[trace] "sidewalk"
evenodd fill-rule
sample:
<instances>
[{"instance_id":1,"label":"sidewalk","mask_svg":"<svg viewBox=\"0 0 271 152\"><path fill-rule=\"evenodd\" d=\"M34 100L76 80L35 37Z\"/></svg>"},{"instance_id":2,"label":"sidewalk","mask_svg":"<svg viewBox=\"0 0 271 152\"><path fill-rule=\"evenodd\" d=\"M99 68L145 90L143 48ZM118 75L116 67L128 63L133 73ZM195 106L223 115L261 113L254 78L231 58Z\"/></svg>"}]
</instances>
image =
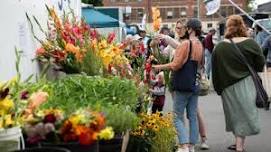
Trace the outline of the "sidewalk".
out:
<instances>
[{"instance_id":1,"label":"sidewalk","mask_svg":"<svg viewBox=\"0 0 271 152\"><path fill-rule=\"evenodd\" d=\"M221 100L219 96L218 96L213 92L207 96L201 97L199 99L199 104L201 109L204 114L204 117L207 127L208 143L211 149L206 151L197 151L200 152L230 152L230 150L227 150L227 146L233 144L233 137L231 133L226 133L225 130L224 114L223 112ZM261 128L262 129L260 134L256 136L248 137L246 144L246 152L271 152L271 111L260 110ZM166 97L166 104L164 110L168 112L172 111L172 101L169 92Z\"/></svg>"}]
</instances>

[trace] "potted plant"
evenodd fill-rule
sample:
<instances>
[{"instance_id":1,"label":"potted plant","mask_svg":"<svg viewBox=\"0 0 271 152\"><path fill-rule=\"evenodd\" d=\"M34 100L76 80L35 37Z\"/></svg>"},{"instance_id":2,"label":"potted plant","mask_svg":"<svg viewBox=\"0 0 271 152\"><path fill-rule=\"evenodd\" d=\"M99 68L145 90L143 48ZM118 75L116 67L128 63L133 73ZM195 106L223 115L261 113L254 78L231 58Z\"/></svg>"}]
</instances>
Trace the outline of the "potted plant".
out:
<instances>
[{"instance_id":1,"label":"potted plant","mask_svg":"<svg viewBox=\"0 0 271 152\"><path fill-rule=\"evenodd\" d=\"M100 152L109 152L113 151L115 152L119 152L122 150L122 146L125 150L126 144L125 146L125 142L123 142L125 134L129 132L129 130L132 130L136 128L139 122L139 119L135 113L131 111L132 110L125 106L115 105L109 105L105 107L103 107L103 109L107 121L106 122L107 125L112 127L115 133L115 137L111 140L104 141L104 140L99 141L100 148Z\"/></svg>"},{"instance_id":2,"label":"potted plant","mask_svg":"<svg viewBox=\"0 0 271 152\"><path fill-rule=\"evenodd\" d=\"M173 115L169 114L163 116L159 113L149 115L145 114L141 114L140 116L141 118L141 122L137 128L131 132L130 140L127 151L132 152L172 152L174 148L176 140L176 132L173 125L172 116Z\"/></svg>"}]
</instances>

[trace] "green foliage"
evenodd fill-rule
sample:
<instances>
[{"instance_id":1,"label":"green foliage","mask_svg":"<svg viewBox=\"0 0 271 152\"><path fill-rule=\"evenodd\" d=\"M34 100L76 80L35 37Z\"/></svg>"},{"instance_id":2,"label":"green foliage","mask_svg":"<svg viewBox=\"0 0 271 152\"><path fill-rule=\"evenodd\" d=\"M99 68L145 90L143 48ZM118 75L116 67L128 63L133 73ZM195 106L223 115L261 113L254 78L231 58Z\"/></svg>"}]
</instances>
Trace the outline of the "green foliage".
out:
<instances>
[{"instance_id":1,"label":"green foliage","mask_svg":"<svg viewBox=\"0 0 271 152\"><path fill-rule=\"evenodd\" d=\"M248 12L252 12L253 11L256 4L255 0L246 0L245 11Z\"/></svg>"},{"instance_id":2,"label":"green foliage","mask_svg":"<svg viewBox=\"0 0 271 152\"><path fill-rule=\"evenodd\" d=\"M103 68L103 64L101 58L96 55L94 51L87 51L86 54L86 56L84 57L80 67L80 71L84 72L85 73L90 76L99 75L103 74L101 72Z\"/></svg>"},{"instance_id":3,"label":"green foliage","mask_svg":"<svg viewBox=\"0 0 271 152\"><path fill-rule=\"evenodd\" d=\"M72 112L76 109L83 107L89 107L87 106L93 107L97 104L103 105L114 104L125 105L134 109L136 104L138 94L137 89L133 81L125 79L121 79L117 77L107 78L97 77L99 76L93 77L82 75L75 75L71 76L67 76L55 82L50 83L49 85L52 91L49 95L49 101L43 105L46 108L53 107L62 109L68 113Z\"/></svg>"},{"instance_id":4,"label":"green foliage","mask_svg":"<svg viewBox=\"0 0 271 152\"><path fill-rule=\"evenodd\" d=\"M174 148L176 141L176 133L174 129L175 128L163 128L158 131L160 132L157 132L155 137L154 138L151 142L151 151L154 152L172 152Z\"/></svg>"},{"instance_id":5,"label":"green foliage","mask_svg":"<svg viewBox=\"0 0 271 152\"><path fill-rule=\"evenodd\" d=\"M82 0L82 3L91 4L94 6L103 6L103 1L101 0Z\"/></svg>"},{"instance_id":6,"label":"green foliage","mask_svg":"<svg viewBox=\"0 0 271 152\"><path fill-rule=\"evenodd\" d=\"M135 113L131 111L132 110L124 105L108 105L110 106L103 107L103 110L101 111L105 112L106 118L106 124L107 126L111 126L114 128L114 132L118 134L120 134L128 130L136 128L139 122L139 119Z\"/></svg>"}]
</instances>

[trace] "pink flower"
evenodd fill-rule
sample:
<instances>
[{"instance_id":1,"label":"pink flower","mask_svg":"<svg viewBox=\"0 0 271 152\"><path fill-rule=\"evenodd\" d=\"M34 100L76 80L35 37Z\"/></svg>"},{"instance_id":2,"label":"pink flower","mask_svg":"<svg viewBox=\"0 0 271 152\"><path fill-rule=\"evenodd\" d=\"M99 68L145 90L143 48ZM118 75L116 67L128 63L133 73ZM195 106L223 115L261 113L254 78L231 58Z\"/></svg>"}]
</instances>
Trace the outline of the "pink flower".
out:
<instances>
[{"instance_id":1,"label":"pink flower","mask_svg":"<svg viewBox=\"0 0 271 152\"><path fill-rule=\"evenodd\" d=\"M45 54L45 49L41 47L42 48L38 48L36 51L36 56L39 56L37 57L42 56Z\"/></svg>"},{"instance_id":2,"label":"pink flower","mask_svg":"<svg viewBox=\"0 0 271 152\"><path fill-rule=\"evenodd\" d=\"M80 28L78 26L74 26L72 29L73 35L77 38L83 37L82 36L82 35L80 31Z\"/></svg>"},{"instance_id":3,"label":"pink flower","mask_svg":"<svg viewBox=\"0 0 271 152\"><path fill-rule=\"evenodd\" d=\"M113 32L109 34L107 38L107 42L110 43L112 43L116 36L117 35Z\"/></svg>"},{"instance_id":4,"label":"pink flower","mask_svg":"<svg viewBox=\"0 0 271 152\"><path fill-rule=\"evenodd\" d=\"M28 110L29 109L32 111L38 107L42 104L47 101L48 97L49 96L47 92L39 91L35 93L34 93L31 95L29 100L30 102L28 106Z\"/></svg>"},{"instance_id":5,"label":"pink flower","mask_svg":"<svg viewBox=\"0 0 271 152\"><path fill-rule=\"evenodd\" d=\"M95 29L90 31L90 35L91 39L98 39L98 33Z\"/></svg>"}]
</instances>

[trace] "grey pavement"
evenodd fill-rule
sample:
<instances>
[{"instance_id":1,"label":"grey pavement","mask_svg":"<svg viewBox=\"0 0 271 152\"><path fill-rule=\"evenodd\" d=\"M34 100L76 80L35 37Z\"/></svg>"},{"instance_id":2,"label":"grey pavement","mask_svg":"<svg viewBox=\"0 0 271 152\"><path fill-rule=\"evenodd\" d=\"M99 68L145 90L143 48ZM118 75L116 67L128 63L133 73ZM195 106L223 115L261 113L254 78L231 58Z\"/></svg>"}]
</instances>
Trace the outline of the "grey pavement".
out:
<instances>
[{"instance_id":1,"label":"grey pavement","mask_svg":"<svg viewBox=\"0 0 271 152\"><path fill-rule=\"evenodd\" d=\"M210 150L201 151L197 149L197 152L230 152L230 150L227 150L227 146L231 145L234 141L233 134L225 132L224 112L223 114L222 103L220 97L213 92L207 96L201 97L199 98L199 102L200 108L203 113L207 128L208 143L210 146ZM260 110L261 129L261 133L259 135L253 136L248 137L246 141L246 148L245 148L247 152L271 152L271 111ZM166 99L166 103L164 109L165 112L172 112L172 104L173 102L169 93L167 93Z\"/></svg>"}]
</instances>

